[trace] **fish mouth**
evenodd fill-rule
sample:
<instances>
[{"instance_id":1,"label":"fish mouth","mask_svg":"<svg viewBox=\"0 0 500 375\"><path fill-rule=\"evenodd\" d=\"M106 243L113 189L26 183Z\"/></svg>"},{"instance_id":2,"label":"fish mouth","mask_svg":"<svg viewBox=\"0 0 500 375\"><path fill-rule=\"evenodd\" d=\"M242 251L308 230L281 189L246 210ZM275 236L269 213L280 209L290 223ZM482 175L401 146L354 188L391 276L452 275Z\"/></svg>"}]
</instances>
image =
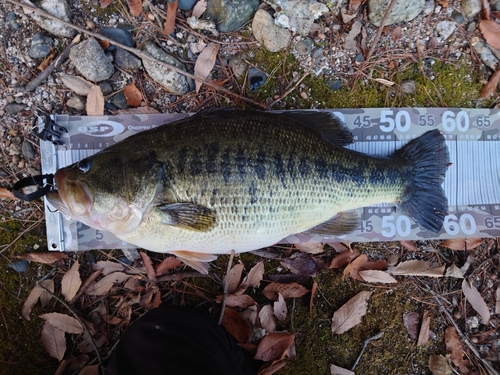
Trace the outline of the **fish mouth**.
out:
<instances>
[{"instance_id":1,"label":"fish mouth","mask_svg":"<svg viewBox=\"0 0 500 375\"><path fill-rule=\"evenodd\" d=\"M68 180L66 173L64 169L59 169L54 176L57 188L57 190L52 190L47 193L46 198L52 206L64 214L74 218L77 218L83 216L88 216L92 207L93 203L92 195L85 183L78 181L72 181Z\"/></svg>"}]
</instances>

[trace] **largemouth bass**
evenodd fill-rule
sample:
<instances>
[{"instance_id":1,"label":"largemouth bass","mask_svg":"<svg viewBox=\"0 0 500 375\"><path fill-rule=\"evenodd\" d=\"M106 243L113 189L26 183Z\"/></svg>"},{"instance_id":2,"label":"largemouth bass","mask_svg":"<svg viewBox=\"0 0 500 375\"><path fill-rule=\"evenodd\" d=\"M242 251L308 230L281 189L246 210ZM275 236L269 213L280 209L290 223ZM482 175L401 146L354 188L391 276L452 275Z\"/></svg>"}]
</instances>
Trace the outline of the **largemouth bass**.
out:
<instances>
[{"instance_id":1,"label":"largemouth bass","mask_svg":"<svg viewBox=\"0 0 500 375\"><path fill-rule=\"evenodd\" d=\"M208 263L219 254L250 251L274 244L292 234L302 233L328 235L339 235L351 232L359 226L359 218L353 209L381 203L395 203L423 228L437 232L441 229L448 205L441 185L450 160L443 135L437 130L432 130L413 140L389 157L370 156L343 147L353 141L351 133L339 119L327 112L295 111L277 114L253 111L222 110L203 113L132 136L94 155L57 171L55 175L57 190L47 194L48 201L62 213L95 228L110 232L120 239L150 251L174 254L194 268L207 273Z\"/></svg>"}]
</instances>

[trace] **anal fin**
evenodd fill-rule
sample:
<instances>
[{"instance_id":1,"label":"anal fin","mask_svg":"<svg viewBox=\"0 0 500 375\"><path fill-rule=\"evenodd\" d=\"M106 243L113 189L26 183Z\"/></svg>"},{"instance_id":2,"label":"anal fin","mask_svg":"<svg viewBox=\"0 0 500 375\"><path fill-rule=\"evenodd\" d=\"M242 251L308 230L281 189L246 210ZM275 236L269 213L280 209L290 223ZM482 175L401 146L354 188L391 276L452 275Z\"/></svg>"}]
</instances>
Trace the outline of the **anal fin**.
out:
<instances>
[{"instance_id":1,"label":"anal fin","mask_svg":"<svg viewBox=\"0 0 500 375\"><path fill-rule=\"evenodd\" d=\"M327 221L320 224L300 234L310 235L333 236L337 236L347 234L352 232L358 228L360 223L360 219L358 213L355 211L346 211L339 213L335 216Z\"/></svg>"},{"instance_id":2,"label":"anal fin","mask_svg":"<svg viewBox=\"0 0 500 375\"><path fill-rule=\"evenodd\" d=\"M218 258L216 255L212 254L193 252L184 250L170 252L178 258L185 264L203 274L208 274L209 264L208 263Z\"/></svg>"}]
</instances>

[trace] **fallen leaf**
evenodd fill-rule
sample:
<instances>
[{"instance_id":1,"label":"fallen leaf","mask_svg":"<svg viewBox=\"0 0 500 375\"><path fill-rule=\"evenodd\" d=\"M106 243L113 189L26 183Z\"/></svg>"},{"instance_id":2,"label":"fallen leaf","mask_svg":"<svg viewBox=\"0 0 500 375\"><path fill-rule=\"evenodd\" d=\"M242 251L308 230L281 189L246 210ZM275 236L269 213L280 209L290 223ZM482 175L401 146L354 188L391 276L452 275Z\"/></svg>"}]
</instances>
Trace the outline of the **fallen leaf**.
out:
<instances>
[{"instance_id":1,"label":"fallen leaf","mask_svg":"<svg viewBox=\"0 0 500 375\"><path fill-rule=\"evenodd\" d=\"M320 271L326 267L324 262L311 256L311 254L305 253L294 253L291 257L283 259L281 262L282 265L288 269L294 274L302 276L316 276Z\"/></svg>"},{"instance_id":2,"label":"fallen leaf","mask_svg":"<svg viewBox=\"0 0 500 375\"><path fill-rule=\"evenodd\" d=\"M259 312L258 317L259 317L260 325L267 333L271 333L275 332L276 328L276 324L274 318L274 313L273 309L271 305L264 305Z\"/></svg>"},{"instance_id":3,"label":"fallen leaf","mask_svg":"<svg viewBox=\"0 0 500 375\"><path fill-rule=\"evenodd\" d=\"M373 293L369 291L362 291L357 294L335 312L332 318L332 332L339 334L344 333L361 322L361 318L367 313L368 300Z\"/></svg>"},{"instance_id":4,"label":"fallen leaf","mask_svg":"<svg viewBox=\"0 0 500 375\"><path fill-rule=\"evenodd\" d=\"M311 254L316 254L323 253L324 251L324 245L321 243L296 243L298 244L294 244L294 247L301 252Z\"/></svg>"},{"instance_id":5,"label":"fallen leaf","mask_svg":"<svg viewBox=\"0 0 500 375\"><path fill-rule=\"evenodd\" d=\"M500 48L500 24L492 20L480 20L479 24L479 28L484 38L489 45L495 48Z\"/></svg>"},{"instance_id":6,"label":"fallen leaf","mask_svg":"<svg viewBox=\"0 0 500 375\"><path fill-rule=\"evenodd\" d=\"M482 243L482 239L478 238L474 238L470 239L450 239L443 241L440 245L447 248L451 250L461 251L470 250L474 249Z\"/></svg>"},{"instance_id":7,"label":"fallen leaf","mask_svg":"<svg viewBox=\"0 0 500 375\"><path fill-rule=\"evenodd\" d=\"M115 283L121 283L127 280L131 276L121 272L115 272L105 276L100 280L94 284L90 285L88 289L84 292L89 295L93 295L97 296L99 295L103 295L109 292L109 290L113 287Z\"/></svg>"},{"instance_id":8,"label":"fallen leaf","mask_svg":"<svg viewBox=\"0 0 500 375\"><path fill-rule=\"evenodd\" d=\"M17 257L23 259L24 259L28 261L31 261L44 264L51 264L62 259L66 259L67 255L61 252L39 252L35 253L26 253L19 256Z\"/></svg>"},{"instance_id":9,"label":"fallen leaf","mask_svg":"<svg viewBox=\"0 0 500 375\"><path fill-rule=\"evenodd\" d=\"M374 80L377 82L389 87L393 86L396 83L392 81L391 81L381 78L375 78Z\"/></svg>"},{"instance_id":10,"label":"fallen leaf","mask_svg":"<svg viewBox=\"0 0 500 375\"><path fill-rule=\"evenodd\" d=\"M48 323L54 327L64 332L71 333L80 334L84 332L84 330L82 326L78 320L72 317L65 314L57 313L54 312L45 314L39 316L43 319Z\"/></svg>"},{"instance_id":11,"label":"fallen leaf","mask_svg":"<svg viewBox=\"0 0 500 375\"><path fill-rule=\"evenodd\" d=\"M425 346L427 343L429 339L429 334L430 324L431 318L430 318L428 310L425 310L423 316L422 321L417 342L417 346Z\"/></svg>"},{"instance_id":12,"label":"fallen leaf","mask_svg":"<svg viewBox=\"0 0 500 375\"><path fill-rule=\"evenodd\" d=\"M90 90L93 85L92 83L80 77L61 73L59 77L65 86L74 92L78 95L87 96Z\"/></svg>"},{"instance_id":13,"label":"fallen leaf","mask_svg":"<svg viewBox=\"0 0 500 375\"><path fill-rule=\"evenodd\" d=\"M82 282L79 271L79 262L75 261L73 265L64 275L61 282L61 292L65 298L68 302L72 300L75 296L81 286Z\"/></svg>"},{"instance_id":14,"label":"fallen leaf","mask_svg":"<svg viewBox=\"0 0 500 375\"><path fill-rule=\"evenodd\" d=\"M252 305L254 306L250 306L245 310L240 313L240 315L251 325L249 326L253 326L257 325L257 321L258 315L257 310L258 312L258 306L256 305Z\"/></svg>"},{"instance_id":15,"label":"fallen leaf","mask_svg":"<svg viewBox=\"0 0 500 375\"><path fill-rule=\"evenodd\" d=\"M155 270L156 276L159 276L163 274L168 272L168 271L181 265L182 263L178 258L174 256L171 256L166 258L158 265L157 265Z\"/></svg>"},{"instance_id":16,"label":"fallen leaf","mask_svg":"<svg viewBox=\"0 0 500 375\"><path fill-rule=\"evenodd\" d=\"M496 301L495 310L495 314L500 314L500 285L496 290Z\"/></svg>"},{"instance_id":17,"label":"fallen leaf","mask_svg":"<svg viewBox=\"0 0 500 375\"><path fill-rule=\"evenodd\" d=\"M361 254L350 263L347 265L343 272L343 278L344 278L348 275L349 275L353 278L363 281L359 276L357 273L359 269L360 269L368 262L368 258L366 254Z\"/></svg>"},{"instance_id":18,"label":"fallen leaf","mask_svg":"<svg viewBox=\"0 0 500 375\"><path fill-rule=\"evenodd\" d=\"M462 270L453 263L453 264L446 269L445 277L463 278L464 276Z\"/></svg>"},{"instance_id":19,"label":"fallen leaf","mask_svg":"<svg viewBox=\"0 0 500 375\"><path fill-rule=\"evenodd\" d=\"M53 52L43 60L37 67L37 69L43 72L52 62L54 59L57 53Z\"/></svg>"},{"instance_id":20,"label":"fallen leaf","mask_svg":"<svg viewBox=\"0 0 500 375\"><path fill-rule=\"evenodd\" d=\"M29 321L30 317L29 315L36 303L40 300L42 307L53 297L49 293L39 286L35 285L28 296L24 303L21 311L23 318ZM39 283L53 293L54 291L54 281L50 279L51 280L44 280Z\"/></svg>"},{"instance_id":21,"label":"fallen leaf","mask_svg":"<svg viewBox=\"0 0 500 375\"><path fill-rule=\"evenodd\" d=\"M194 71L194 75L200 79L205 80L208 76L214 67L219 48L219 45L214 43L210 43L205 48L200 54L195 64ZM198 93L201 87L202 83L195 79L196 93Z\"/></svg>"},{"instance_id":22,"label":"fallen leaf","mask_svg":"<svg viewBox=\"0 0 500 375\"><path fill-rule=\"evenodd\" d=\"M251 306L256 304L256 303L253 298L246 294L228 294L226 298L226 306L229 307L237 307L245 309ZM220 295L216 297L215 302L217 303L221 303L223 299L223 295Z\"/></svg>"},{"instance_id":23,"label":"fallen leaf","mask_svg":"<svg viewBox=\"0 0 500 375\"><path fill-rule=\"evenodd\" d=\"M402 30L401 26L397 26L397 27L393 29L391 33L391 37L394 42L397 42L400 38L401 40L402 34Z\"/></svg>"},{"instance_id":24,"label":"fallen leaf","mask_svg":"<svg viewBox=\"0 0 500 375\"><path fill-rule=\"evenodd\" d=\"M278 293L278 300L274 302L273 308L274 312L274 314L280 321L284 321L286 318L288 310L287 309L286 303L282 295Z\"/></svg>"},{"instance_id":25,"label":"fallen leaf","mask_svg":"<svg viewBox=\"0 0 500 375\"><path fill-rule=\"evenodd\" d=\"M173 0L175 1L168 1L167 4L167 12L165 21L164 26L164 32L163 30L164 35L168 35L174 32L175 30L176 15L178 6L178 0Z\"/></svg>"},{"instance_id":26,"label":"fallen leaf","mask_svg":"<svg viewBox=\"0 0 500 375\"><path fill-rule=\"evenodd\" d=\"M141 257L145 267L148 279L153 282L156 282L156 275L152 262L150 258L145 252L141 251L140 254Z\"/></svg>"},{"instance_id":27,"label":"fallen leaf","mask_svg":"<svg viewBox=\"0 0 500 375\"><path fill-rule=\"evenodd\" d=\"M333 375L355 375L355 373L349 370L339 367L335 365L330 365L330 374Z\"/></svg>"},{"instance_id":28,"label":"fallen leaf","mask_svg":"<svg viewBox=\"0 0 500 375\"><path fill-rule=\"evenodd\" d=\"M356 52L358 49L356 38L360 33L361 32L362 24L359 20L356 20L353 24L350 31L347 36L346 38L345 45L344 49L350 52Z\"/></svg>"},{"instance_id":29,"label":"fallen leaf","mask_svg":"<svg viewBox=\"0 0 500 375\"><path fill-rule=\"evenodd\" d=\"M464 352L463 347L458 335L457 330L452 326L448 326L445 331L445 341L447 353L449 354L452 362L459 370L461 374L469 374L471 365L470 361L464 358Z\"/></svg>"},{"instance_id":30,"label":"fallen leaf","mask_svg":"<svg viewBox=\"0 0 500 375\"><path fill-rule=\"evenodd\" d=\"M89 91L87 96L86 107L86 111L88 116L102 116L104 113L104 97L100 87L94 84Z\"/></svg>"},{"instance_id":31,"label":"fallen leaf","mask_svg":"<svg viewBox=\"0 0 500 375\"><path fill-rule=\"evenodd\" d=\"M93 265L93 269L97 271L98 270L102 270L102 275L106 276L107 275L114 272L120 272L125 270L125 267L121 264L117 262L111 261L99 261Z\"/></svg>"},{"instance_id":32,"label":"fallen leaf","mask_svg":"<svg viewBox=\"0 0 500 375\"><path fill-rule=\"evenodd\" d=\"M445 265L436 268L432 268L431 264L427 261L415 260L409 260L401 263L396 267L390 273L394 275L417 276L442 277L444 273L445 269Z\"/></svg>"},{"instance_id":33,"label":"fallen leaf","mask_svg":"<svg viewBox=\"0 0 500 375\"><path fill-rule=\"evenodd\" d=\"M82 353L89 353L94 351L94 347L91 339L85 332L84 336L84 340L81 341L77 346L78 351ZM94 343L97 348L103 347L102 346L106 343L107 343L106 337L104 335L97 338L99 339L94 339Z\"/></svg>"},{"instance_id":34,"label":"fallen leaf","mask_svg":"<svg viewBox=\"0 0 500 375\"><path fill-rule=\"evenodd\" d=\"M283 360L279 360L268 363L262 366L257 374L258 375L272 375L285 366L286 366L287 362L285 359L281 359Z\"/></svg>"},{"instance_id":35,"label":"fallen leaf","mask_svg":"<svg viewBox=\"0 0 500 375\"><path fill-rule=\"evenodd\" d=\"M490 314L489 309L483 298L479 292L476 287L470 284L468 280L464 279L462 285L462 290L467 300L471 305L475 311L479 313L483 320L484 324L488 324L490 318Z\"/></svg>"},{"instance_id":36,"label":"fallen leaf","mask_svg":"<svg viewBox=\"0 0 500 375\"><path fill-rule=\"evenodd\" d=\"M74 298L74 300L78 300L78 299L82 294L86 292L88 288L92 285L97 278L102 272L102 270L99 270L95 271L86 278L83 282L77 294Z\"/></svg>"},{"instance_id":37,"label":"fallen leaf","mask_svg":"<svg viewBox=\"0 0 500 375\"><path fill-rule=\"evenodd\" d=\"M273 300L278 300L278 293L282 294L284 298L289 298L300 297L310 291L299 284L294 282L289 284L285 284L277 283L272 282L264 288L262 292L268 299Z\"/></svg>"},{"instance_id":38,"label":"fallen leaf","mask_svg":"<svg viewBox=\"0 0 500 375\"><path fill-rule=\"evenodd\" d=\"M63 359L66 348L66 344L65 333L47 322L44 323L42 330L42 342L44 347L50 356L59 360L60 361Z\"/></svg>"},{"instance_id":39,"label":"fallen leaf","mask_svg":"<svg viewBox=\"0 0 500 375\"><path fill-rule=\"evenodd\" d=\"M285 333L271 333L262 338L257 348L257 352L253 358L257 360L261 360L265 362L272 361L284 358L288 349L294 344L295 334Z\"/></svg>"},{"instance_id":40,"label":"fallen leaf","mask_svg":"<svg viewBox=\"0 0 500 375\"><path fill-rule=\"evenodd\" d=\"M342 21L345 25L346 24L350 22L355 18L357 17L357 13L350 12L350 11L344 8L341 8L341 13Z\"/></svg>"},{"instance_id":41,"label":"fallen leaf","mask_svg":"<svg viewBox=\"0 0 500 375\"><path fill-rule=\"evenodd\" d=\"M334 257L330 265L330 268L341 268L345 266L354 259L360 256L361 254L358 249L355 249L351 251L347 250Z\"/></svg>"},{"instance_id":42,"label":"fallen leaf","mask_svg":"<svg viewBox=\"0 0 500 375\"><path fill-rule=\"evenodd\" d=\"M403 319L404 325L407 330L407 331L411 337L415 340L417 339L419 330L419 324L420 316L418 312L405 312L403 315Z\"/></svg>"},{"instance_id":43,"label":"fallen leaf","mask_svg":"<svg viewBox=\"0 0 500 375\"><path fill-rule=\"evenodd\" d=\"M127 0L127 1L130 11L132 15L137 17L138 16L142 13L142 0Z\"/></svg>"},{"instance_id":44,"label":"fallen leaf","mask_svg":"<svg viewBox=\"0 0 500 375\"><path fill-rule=\"evenodd\" d=\"M363 0L350 0L348 5L349 11L354 12L358 12L358 11L360 7L363 2Z\"/></svg>"},{"instance_id":45,"label":"fallen leaf","mask_svg":"<svg viewBox=\"0 0 500 375\"><path fill-rule=\"evenodd\" d=\"M264 262L260 261L253 267L250 270L247 275L242 282L239 289L244 291L245 290L249 287L255 288L259 287L261 281L263 277L265 269L264 268Z\"/></svg>"},{"instance_id":46,"label":"fallen leaf","mask_svg":"<svg viewBox=\"0 0 500 375\"><path fill-rule=\"evenodd\" d=\"M245 343L250 335L250 328L241 315L235 311L227 307L226 306L222 320L222 326L235 338L238 343Z\"/></svg>"},{"instance_id":47,"label":"fallen leaf","mask_svg":"<svg viewBox=\"0 0 500 375\"><path fill-rule=\"evenodd\" d=\"M397 280L392 277L391 275L386 272L378 270L361 270L363 271L358 271L358 273L364 281L372 283L397 283Z\"/></svg>"},{"instance_id":48,"label":"fallen leaf","mask_svg":"<svg viewBox=\"0 0 500 375\"><path fill-rule=\"evenodd\" d=\"M12 191L6 188L1 187L0 190L0 198L7 199L17 199L12 192Z\"/></svg>"},{"instance_id":49,"label":"fallen leaf","mask_svg":"<svg viewBox=\"0 0 500 375\"><path fill-rule=\"evenodd\" d=\"M91 365L83 368L79 371L77 375L99 375L99 365Z\"/></svg>"},{"instance_id":50,"label":"fallen leaf","mask_svg":"<svg viewBox=\"0 0 500 375\"><path fill-rule=\"evenodd\" d=\"M447 360L444 356L440 355L431 355L429 358L429 369L432 371L433 375L452 375L453 373L452 369L448 364Z\"/></svg>"},{"instance_id":51,"label":"fallen leaf","mask_svg":"<svg viewBox=\"0 0 500 375\"><path fill-rule=\"evenodd\" d=\"M237 289L241 279L244 267L243 263L240 262L231 268L228 275L223 279L223 284L224 286L228 277L229 277L228 293L233 293Z\"/></svg>"},{"instance_id":52,"label":"fallen leaf","mask_svg":"<svg viewBox=\"0 0 500 375\"><path fill-rule=\"evenodd\" d=\"M114 0L100 0L100 5L102 9L104 9Z\"/></svg>"},{"instance_id":53,"label":"fallen leaf","mask_svg":"<svg viewBox=\"0 0 500 375\"><path fill-rule=\"evenodd\" d=\"M413 252L417 252L418 250L418 248L417 247L413 241L408 241L402 240L398 242L408 251Z\"/></svg>"},{"instance_id":54,"label":"fallen leaf","mask_svg":"<svg viewBox=\"0 0 500 375\"><path fill-rule=\"evenodd\" d=\"M137 107L141 104L142 98L143 98L141 93L137 87L132 83L123 88L123 93L126 97L127 105L133 107Z\"/></svg>"},{"instance_id":55,"label":"fallen leaf","mask_svg":"<svg viewBox=\"0 0 500 375\"><path fill-rule=\"evenodd\" d=\"M200 18L201 16L205 11L207 7L207 1L205 0L199 0L195 5L192 11L192 16L197 17L195 18Z\"/></svg>"},{"instance_id":56,"label":"fallen leaf","mask_svg":"<svg viewBox=\"0 0 500 375\"><path fill-rule=\"evenodd\" d=\"M483 88L481 91L481 95L480 93L481 98L486 98L496 91L497 88L500 81L500 70L498 70L494 73L493 73L488 82Z\"/></svg>"}]
</instances>

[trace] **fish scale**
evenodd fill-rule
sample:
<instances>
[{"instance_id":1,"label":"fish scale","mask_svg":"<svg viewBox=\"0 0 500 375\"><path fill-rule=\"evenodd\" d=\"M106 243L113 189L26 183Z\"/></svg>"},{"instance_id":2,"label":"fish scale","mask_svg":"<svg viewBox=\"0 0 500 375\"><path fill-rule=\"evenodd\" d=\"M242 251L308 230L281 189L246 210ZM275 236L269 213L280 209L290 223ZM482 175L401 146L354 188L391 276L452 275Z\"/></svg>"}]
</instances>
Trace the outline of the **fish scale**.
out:
<instances>
[{"instance_id":1,"label":"fish scale","mask_svg":"<svg viewBox=\"0 0 500 375\"><path fill-rule=\"evenodd\" d=\"M371 156L343 148L352 138L345 126L331 114L318 112L299 112L272 114L260 112L228 110L201 114L130 137L87 159L56 173L56 184L65 187L62 192L85 196L81 203L93 201L93 206L78 209L67 207L68 197L55 193L48 197L54 206L70 216L74 212L89 211L88 217L74 217L91 226L111 231L116 237L149 250L173 253L188 261L210 260L213 254L248 251L271 245L292 234L306 232L337 235L357 229L358 221L354 214L343 212L366 206L381 203L400 203L403 209L410 212L419 224L434 229L442 224L447 205L441 186L449 157L440 132L427 132L423 139L413 141L390 157ZM118 223L106 214L116 209L117 204L125 206L120 212L125 219ZM78 198L71 198L71 203L78 206Z\"/></svg>"}]
</instances>

